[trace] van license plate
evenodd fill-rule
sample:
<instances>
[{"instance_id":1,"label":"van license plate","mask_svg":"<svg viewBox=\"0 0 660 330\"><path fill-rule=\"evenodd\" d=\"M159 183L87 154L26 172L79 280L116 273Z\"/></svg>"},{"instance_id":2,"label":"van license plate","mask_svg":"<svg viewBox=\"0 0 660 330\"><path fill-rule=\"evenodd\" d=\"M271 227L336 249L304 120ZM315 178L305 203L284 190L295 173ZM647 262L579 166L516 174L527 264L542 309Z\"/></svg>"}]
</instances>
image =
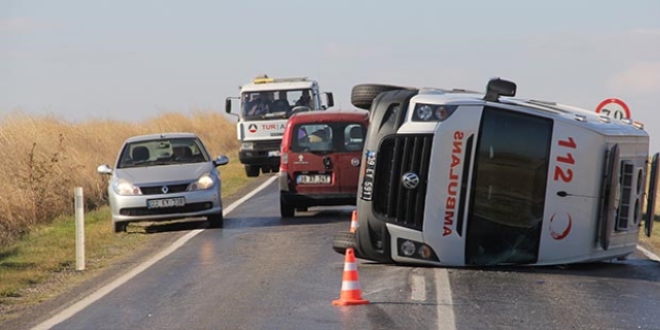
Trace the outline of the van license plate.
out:
<instances>
[{"instance_id":1,"label":"van license plate","mask_svg":"<svg viewBox=\"0 0 660 330\"><path fill-rule=\"evenodd\" d=\"M331 183L331 179L330 175L323 175L320 174L316 175L299 175L298 178L298 183L301 184L329 184Z\"/></svg>"},{"instance_id":2,"label":"van license plate","mask_svg":"<svg viewBox=\"0 0 660 330\"><path fill-rule=\"evenodd\" d=\"M149 209L160 208L181 207L185 205L185 199L182 197L178 198L174 198L158 199L147 200L148 207Z\"/></svg>"}]
</instances>

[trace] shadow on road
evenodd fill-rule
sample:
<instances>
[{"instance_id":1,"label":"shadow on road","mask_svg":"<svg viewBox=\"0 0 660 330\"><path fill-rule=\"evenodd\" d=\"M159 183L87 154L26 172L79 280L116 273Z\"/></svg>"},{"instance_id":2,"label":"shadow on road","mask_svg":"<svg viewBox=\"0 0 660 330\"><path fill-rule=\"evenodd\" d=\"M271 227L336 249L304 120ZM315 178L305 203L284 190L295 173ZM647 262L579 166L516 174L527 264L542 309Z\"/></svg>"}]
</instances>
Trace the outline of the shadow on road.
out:
<instances>
[{"instance_id":1,"label":"shadow on road","mask_svg":"<svg viewBox=\"0 0 660 330\"><path fill-rule=\"evenodd\" d=\"M295 217L283 218L279 216L261 217L231 217L225 219L225 228L255 228L262 227L285 226L294 226L313 225L343 222L347 223L347 229L350 224L351 218L351 210L341 209L343 210L325 209L297 213Z\"/></svg>"}]
</instances>

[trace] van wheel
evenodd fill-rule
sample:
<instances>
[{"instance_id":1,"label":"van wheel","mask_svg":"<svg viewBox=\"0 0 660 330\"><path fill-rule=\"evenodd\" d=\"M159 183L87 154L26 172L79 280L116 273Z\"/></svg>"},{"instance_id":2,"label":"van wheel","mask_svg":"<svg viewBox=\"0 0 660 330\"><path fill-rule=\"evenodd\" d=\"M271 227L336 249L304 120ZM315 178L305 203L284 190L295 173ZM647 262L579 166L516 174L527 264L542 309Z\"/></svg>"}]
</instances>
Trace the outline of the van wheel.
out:
<instances>
[{"instance_id":1,"label":"van wheel","mask_svg":"<svg viewBox=\"0 0 660 330\"><path fill-rule=\"evenodd\" d=\"M260 168L258 166L250 165L245 165L245 171L247 176L250 177L258 177L259 175Z\"/></svg>"},{"instance_id":2,"label":"van wheel","mask_svg":"<svg viewBox=\"0 0 660 330\"><path fill-rule=\"evenodd\" d=\"M126 222L114 222L114 232L117 233L122 232L126 232L128 223Z\"/></svg>"},{"instance_id":3,"label":"van wheel","mask_svg":"<svg viewBox=\"0 0 660 330\"><path fill-rule=\"evenodd\" d=\"M345 254L347 248L356 248L355 234L348 231L341 231L336 233L333 238L332 247L334 251L340 254Z\"/></svg>"},{"instance_id":4,"label":"van wheel","mask_svg":"<svg viewBox=\"0 0 660 330\"><path fill-rule=\"evenodd\" d=\"M222 228L224 225L224 218L222 213L217 213L219 214L215 214L207 216L207 220L209 224L209 228Z\"/></svg>"},{"instance_id":5,"label":"van wheel","mask_svg":"<svg viewBox=\"0 0 660 330\"><path fill-rule=\"evenodd\" d=\"M295 215L295 208L293 205L286 203L281 197L280 202L280 207L281 217L285 218L288 217L294 217Z\"/></svg>"},{"instance_id":6,"label":"van wheel","mask_svg":"<svg viewBox=\"0 0 660 330\"><path fill-rule=\"evenodd\" d=\"M358 84L353 87L351 93L351 103L356 107L361 109L370 110L373 101L380 93L395 90L408 89L412 89L410 88L390 85L376 84Z\"/></svg>"}]
</instances>

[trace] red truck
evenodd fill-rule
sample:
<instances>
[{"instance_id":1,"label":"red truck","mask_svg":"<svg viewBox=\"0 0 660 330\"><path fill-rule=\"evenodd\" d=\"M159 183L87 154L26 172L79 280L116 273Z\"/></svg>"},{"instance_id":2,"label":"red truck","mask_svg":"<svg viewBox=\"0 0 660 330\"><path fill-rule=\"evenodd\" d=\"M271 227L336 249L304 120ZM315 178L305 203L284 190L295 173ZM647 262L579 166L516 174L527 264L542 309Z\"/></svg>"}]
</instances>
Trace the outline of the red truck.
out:
<instances>
[{"instance_id":1,"label":"red truck","mask_svg":"<svg viewBox=\"0 0 660 330\"><path fill-rule=\"evenodd\" d=\"M364 141L369 122L369 112L364 110L333 110L302 112L290 117L286 125L281 146L281 156L279 177L280 191L280 208L282 217L293 217L296 211L306 211L308 207L317 206L346 205L356 205L357 188Z\"/></svg>"}]
</instances>

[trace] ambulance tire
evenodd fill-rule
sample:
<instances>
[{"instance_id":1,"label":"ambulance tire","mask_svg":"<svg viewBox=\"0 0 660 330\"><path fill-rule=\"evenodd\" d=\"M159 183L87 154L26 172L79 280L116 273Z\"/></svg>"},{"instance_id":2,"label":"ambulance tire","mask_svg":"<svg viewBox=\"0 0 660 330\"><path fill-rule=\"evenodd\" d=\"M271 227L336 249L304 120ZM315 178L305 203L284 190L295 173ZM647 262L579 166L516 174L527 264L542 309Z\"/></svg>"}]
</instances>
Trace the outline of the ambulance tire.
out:
<instances>
[{"instance_id":1,"label":"ambulance tire","mask_svg":"<svg viewBox=\"0 0 660 330\"><path fill-rule=\"evenodd\" d=\"M259 166L249 165L245 165L245 171L247 176L250 177L258 177L260 173L260 168Z\"/></svg>"},{"instance_id":2,"label":"ambulance tire","mask_svg":"<svg viewBox=\"0 0 660 330\"><path fill-rule=\"evenodd\" d=\"M334 235L332 245L333 250L338 253L343 255L349 247L355 249L356 247L355 234L348 231L339 231Z\"/></svg>"},{"instance_id":3,"label":"ambulance tire","mask_svg":"<svg viewBox=\"0 0 660 330\"><path fill-rule=\"evenodd\" d=\"M413 89L411 88L391 85L375 84L358 84L353 87L351 93L351 102L355 107L366 110L370 110L372 104L374 99L380 94L384 92L396 90L407 89Z\"/></svg>"}]
</instances>

